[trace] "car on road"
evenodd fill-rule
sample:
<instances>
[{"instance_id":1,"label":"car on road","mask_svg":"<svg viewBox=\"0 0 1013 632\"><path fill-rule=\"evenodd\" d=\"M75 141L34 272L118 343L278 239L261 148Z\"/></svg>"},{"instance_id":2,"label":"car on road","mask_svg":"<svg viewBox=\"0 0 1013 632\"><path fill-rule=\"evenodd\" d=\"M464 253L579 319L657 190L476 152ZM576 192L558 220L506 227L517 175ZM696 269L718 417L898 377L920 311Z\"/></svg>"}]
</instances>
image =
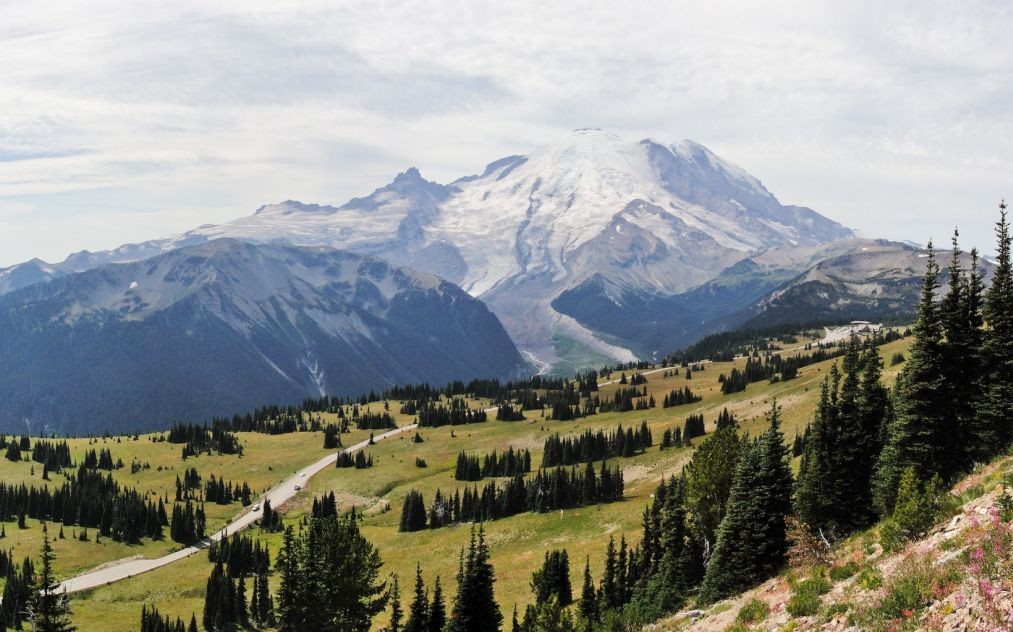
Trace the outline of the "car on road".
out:
<instances>
[{"instance_id":1,"label":"car on road","mask_svg":"<svg viewBox=\"0 0 1013 632\"><path fill-rule=\"evenodd\" d=\"M305 477L306 475L306 473L305 472L301 472L300 475L300 477Z\"/></svg>"},{"instance_id":2,"label":"car on road","mask_svg":"<svg viewBox=\"0 0 1013 632\"><path fill-rule=\"evenodd\" d=\"M294 489L297 491L301 490L303 488L298 484L294 486Z\"/></svg>"},{"instance_id":3,"label":"car on road","mask_svg":"<svg viewBox=\"0 0 1013 632\"><path fill-rule=\"evenodd\" d=\"M252 512L256 512L260 510L260 504L256 504L252 506L251 510Z\"/></svg>"}]
</instances>

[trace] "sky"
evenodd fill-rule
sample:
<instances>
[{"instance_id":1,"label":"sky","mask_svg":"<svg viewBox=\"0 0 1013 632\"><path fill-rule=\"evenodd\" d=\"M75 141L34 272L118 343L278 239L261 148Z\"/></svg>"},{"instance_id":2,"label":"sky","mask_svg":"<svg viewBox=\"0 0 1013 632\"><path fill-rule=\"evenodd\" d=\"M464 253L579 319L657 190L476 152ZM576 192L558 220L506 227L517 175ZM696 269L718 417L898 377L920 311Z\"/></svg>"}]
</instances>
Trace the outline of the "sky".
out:
<instances>
[{"instance_id":1,"label":"sky","mask_svg":"<svg viewBox=\"0 0 1013 632\"><path fill-rule=\"evenodd\" d=\"M692 138L758 177L783 203L808 206L869 236L947 244L955 224L961 227L962 245L992 252L998 201L1013 194L1013 7L1007 2L649 2L453 1L284 3L280 2L28 2L0 1L0 267L36 257L55 262L76 251L105 249L248 215L261 205L288 199L335 204L369 193L411 165L439 183L480 172L487 162L565 138L573 128L601 127L630 140L648 137L667 143Z\"/></svg>"}]
</instances>

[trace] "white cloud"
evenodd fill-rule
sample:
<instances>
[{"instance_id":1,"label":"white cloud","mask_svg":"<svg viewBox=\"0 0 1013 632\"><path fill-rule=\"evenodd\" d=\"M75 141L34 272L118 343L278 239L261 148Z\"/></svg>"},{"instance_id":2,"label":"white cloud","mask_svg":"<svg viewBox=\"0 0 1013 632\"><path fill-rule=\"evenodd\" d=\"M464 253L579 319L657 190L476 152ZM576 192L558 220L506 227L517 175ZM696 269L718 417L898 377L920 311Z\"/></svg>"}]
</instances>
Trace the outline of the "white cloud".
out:
<instances>
[{"instance_id":1,"label":"white cloud","mask_svg":"<svg viewBox=\"0 0 1013 632\"><path fill-rule=\"evenodd\" d=\"M54 8L33 3L0 4L0 239L0 266L37 256L56 260L79 248L99 249L247 214L261 204L288 198L334 204L368 192L411 164L441 182L479 171L489 161L556 139L573 127L600 126L625 136L699 140L762 179L784 202L806 205L869 234L898 238L943 240L958 222L966 240L990 251L996 199L1013 191L1013 125L1008 114L1013 97L1013 60L1006 42L1013 16L1006 3L856 2L836 6L802 2L730 3L656 2L500 3L414 1L397 3L201 3L86 2Z\"/></svg>"}]
</instances>

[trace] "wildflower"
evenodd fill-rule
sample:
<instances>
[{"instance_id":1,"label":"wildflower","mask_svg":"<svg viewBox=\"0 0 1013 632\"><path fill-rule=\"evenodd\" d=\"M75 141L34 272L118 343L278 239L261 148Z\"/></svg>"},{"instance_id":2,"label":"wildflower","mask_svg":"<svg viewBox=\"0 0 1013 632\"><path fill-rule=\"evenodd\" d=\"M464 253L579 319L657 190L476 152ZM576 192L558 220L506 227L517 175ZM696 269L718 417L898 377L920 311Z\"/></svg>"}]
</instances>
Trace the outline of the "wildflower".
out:
<instances>
[{"instance_id":1,"label":"wildflower","mask_svg":"<svg viewBox=\"0 0 1013 632\"><path fill-rule=\"evenodd\" d=\"M991 602L994 598L998 591L998 587L992 584L992 582L987 578L982 578L979 583L979 589L982 595L987 601Z\"/></svg>"}]
</instances>

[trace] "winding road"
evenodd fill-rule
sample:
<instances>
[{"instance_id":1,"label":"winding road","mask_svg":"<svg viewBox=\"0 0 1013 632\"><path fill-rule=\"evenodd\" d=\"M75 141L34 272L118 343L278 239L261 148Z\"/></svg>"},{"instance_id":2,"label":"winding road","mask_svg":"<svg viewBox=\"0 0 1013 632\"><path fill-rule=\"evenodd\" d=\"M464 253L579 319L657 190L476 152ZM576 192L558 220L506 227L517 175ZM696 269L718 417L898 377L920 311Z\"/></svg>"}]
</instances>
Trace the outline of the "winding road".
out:
<instances>
[{"instance_id":1,"label":"winding road","mask_svg":"<svg viewBox=\"0 0 1013 632\"><path fill-rule=\"evenodd\" d=\"M207 548L214 541L221 540L225 535L238 532L254 524L261 516L260 510L244 512L220 530L197 543L161 557L152 559L135 559L111 564L79 575L62 582L58 590L62 592L73 593L117 582L170 564L186 558ZM277 507L296 496L307 480L328 467L333 467L340 452L335 451L329 454L285 479L256 500L255 504L262 506L268 499L273 507ZM410 424L373 437L375 441L379 441L416 428L417 424ZM369 443L367 439L346 448L342 452L353 453L366 448Z\"/></svg>"}]
</instances>

